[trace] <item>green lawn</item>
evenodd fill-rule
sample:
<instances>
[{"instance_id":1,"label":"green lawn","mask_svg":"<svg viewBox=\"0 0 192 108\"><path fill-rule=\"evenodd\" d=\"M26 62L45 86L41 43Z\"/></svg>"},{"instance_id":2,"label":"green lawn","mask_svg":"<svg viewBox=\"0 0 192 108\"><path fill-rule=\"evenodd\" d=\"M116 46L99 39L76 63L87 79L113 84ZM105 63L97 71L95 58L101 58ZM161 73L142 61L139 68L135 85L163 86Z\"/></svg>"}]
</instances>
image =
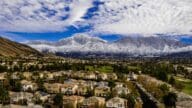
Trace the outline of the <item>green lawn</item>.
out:
<instances>
[{"instance_id":1,"label":"green lawn","mask_svg":"<svg viewBox=\"0 0 192 108\"><path fill-rule=\"evenodd\" d=\"M94 67L92 66L85 66L85 69L89 71L95 71Z\"/></svg>"},{"instance_id":2,"label":"green lawn","mask_svg":"<svg viewBox=\"0 0 192 108\"><path fill-rule=\"evenodd\" d=\"M185 82L185 86L183 90L183 92L187 93L188 94L192 95L192 81L188 82Z\"/></svg>"},{"instance_id":3,"label":"green lawn","mask_svg":"<svg viewBox=\"0 0 192 108\"><path fill-rule=\"evenodd\" d=\"M185 86L182 91L187 94L192 95L192 80L182 78L178 77L176 77L176 80L179 82L183 83Z\"/></svg>"},{"instance_id":4,"label":"green lawn","mask_svg":"<svg viewBox=\"0 0 192 108\"><path fill-rule=\"evenodd\" d=\"M86 68L85 66L86 70L91 71L97 71L106 73L113 72L113 68L110 66L102 66L94 68L94 66L86 66Z\"/></svg>"},{"instance_id":5,"label":"green lawn","mask_svg":"<svg viewBox=\"0 0 192 108\"><path fill-rule=\"evenodd\" d=\"M140 67L136 66L128 66L128 69L136 69L140 70Z\"/></svg>"}]
</instances>

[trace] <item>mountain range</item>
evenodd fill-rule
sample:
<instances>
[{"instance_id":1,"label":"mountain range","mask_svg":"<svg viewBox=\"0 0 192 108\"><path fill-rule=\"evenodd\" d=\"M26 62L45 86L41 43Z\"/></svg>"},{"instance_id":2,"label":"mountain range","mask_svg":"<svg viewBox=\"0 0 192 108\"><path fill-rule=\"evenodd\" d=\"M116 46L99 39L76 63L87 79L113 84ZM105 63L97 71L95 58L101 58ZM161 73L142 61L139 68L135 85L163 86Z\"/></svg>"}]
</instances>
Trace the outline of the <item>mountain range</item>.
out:
<instances>
[{"instance_id":1,"label":"mountain range","mask_svg":"<svg viewBox=\"0 0 192 108\"><path fill-rule=\"evenodd\" d=\"M131 37L132 36L127 37L123 37L118 40L111 42L109 42L98 37L95 37L84 34L77 34L71 37L62 39L56 42L40 41L29 41L24 43L42 52L60 54L64 55L67 54L67 55L74 54L123 54L131 56L157 56L175 53L186 52L191 51L192 49L192 45L187 43L185 43L176 38L171 38L167 36L153 36L145 37L141 36Z\"/></svg>"}]
</instances>

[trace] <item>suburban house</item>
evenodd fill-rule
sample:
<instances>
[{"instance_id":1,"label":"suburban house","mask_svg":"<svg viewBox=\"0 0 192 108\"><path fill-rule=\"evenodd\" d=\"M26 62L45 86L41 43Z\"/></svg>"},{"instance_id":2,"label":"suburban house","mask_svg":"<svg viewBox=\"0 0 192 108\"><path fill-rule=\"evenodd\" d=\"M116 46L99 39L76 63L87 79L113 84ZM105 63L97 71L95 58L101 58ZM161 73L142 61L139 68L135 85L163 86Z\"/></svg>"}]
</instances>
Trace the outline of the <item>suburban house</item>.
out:
<instances>
[{"instance_id":1,"label":"suburban house","mask_svg":"<svg viewBox=\"0 0 192 108\"><path fill-rule=\"evenodd\" d=\"M118 78L116 74L114 73L109 73L108 75L107 73L108 80L117 80Z\"/></svg>"},{"instance_id":2,"label":"suburban house","mask_svg":"<svg viewBox=\"0 0 192 108\"><path fill-rule=\"evenodd\" d=\"M109 95L110 91L110 87L106 86L98 86L100 87L96 87L94 91L95 96L101 97L105 97Z\"/></svg>"},{"instance_id":3,"label":"suburban house","mask_svg":"<svg viewBox=\"0 0 192 108\"><path fill-rule=\"evenodd\" d=\"M39 72L39 77L41 78L45 78L46 74L45 76L45 72L41 72L40 74Z\"/></svg>"},{"instance_id":4,"label":"suburban house","mask_svg":"<svg viewBox=\"0 0 192 108\"><path fill-rule=\"evenodd\" d=\"M116 85L115 87L122 87L124 86L124 83L120 82L115 82L115 86Z\"/></svg>"},{"instance_id":5,"label":"suburban house","mask_svg":"<svg viewBox=\"0 0 192 108\"><path fill-rule=\"evenodd\" d=\"M54 77L61 77L62 75L62 73L60 72L54 72L52 73Z\"/></svg>"},{"instance_id":6,"label":"suburban house","mask_svg":"<svg viewBox=\"0 0 192 108\"><path fill-rule=\"evenodd\" d=\"M137 75L135 74L133 73L135 72L129 72L129 74L127 80L129 81L136 80L137 79Z\"/></svg>"},{"instance_id":7,"label":"suburban house","mask_svg":"<svg viewBox=\"0 0 192 108\"><path fill-rule=\"evenodd\" d=\"M97 85L97 82L95 81L87 81L86 84L87 85L92 89Z\"/></svg>"},{"instance_id":8,"label":"suburban house","mask_svg":"<svg viewBox=\"0 0 192 108\"><path fill-rule=\"evenodd\" d=\"M24 91L33 91L37 90L38 87L36 83L32 83L31 81L23 80L21 82L23 92Z\"/></svg>"},{"instance_id":9,"label":"suburban house","mask_svg":"<svg viewBox=\"0 0 192 108\"><path fill-rule=\"evenodd\" d=\"M46 75L46 79L49 81L55 80L54 79L54 74L50 72L49 71Z\"/></svg>"},{"instance_id":10,"label":"suburban house","mask_svg":"<svg viewBox=\"0 0 192 108\"><path fill-rule=\"evenodd\" d=\"M4 84L4 83L6 79L5 77L7 73L0 73L0 84Z\"/></svg>"},{"instance_id":11,"label":"suburban house","mask_svg":"<svg viewBox=\"0 0 192 108\"><path fill-rule=\"evenodd\" d=\"M82 103L85 98L80 96L63 96L63 107L66 108L79 108L81 103Z\"/></svg>"},{"instance_id":12,"label":"suburban house","mask_svg":"<svg viewBox=\"0 0 192 108\"><path fill-rule=\"evenodd\" d=\"M14 104L16 104L20 102L20 101L23 102L24 102L24 101L28 103L32 102L33 96L33 94L32 93L22 92L9 92L10 98L10 102Z\"/></svg>"},{"instance_id":13,"label":"suburban house","mask_svg":"<svg viewBox=\"0 0 192 108\"><path fill-rule=\"evenodd\" d=\"M79 95L83 96L87 94L90 89L90 87L84 84L80 84L79 86L78 84L77 95Z\"/></svg>"},{"instance_id":14,"label":"suburban house","mask_svg":"<svg viewBox=\"0 0 192 108\"><path fill-rule=\"evenodd\" d=\"M94 97L90 97L84 100L81 105L80 108L104 108L105 106L105 98L93 96Z\"/></svg>"},{"instance_id":15,"label":"suburban house","mask_svg":"<svg viewBox=\"0 0 192 108\"><path fill-rule=\"evenodd\" d=\"M77 82L77 80L73 79L68 79L63 81L65 82L63 83L68 84L76 84Z\"/></svg>"},{"instance_id":16,"label":"suburban house","mask_svg":"<svg viewBox=\"0 0 192 108\"><path fill-rule=\"evenodd\" d=\"M84 78L85 74L84 72L79 71L74 73L73 72L72 77L77 78Z\"/></svg>"},{"instance_id":17,"label":"suburban house","mask_svg":"<svg viewBox=\"0 0 192 108\"><path fill-rule=\"evenodd\" d=\"M75 84L62 84L61 87L61 93L68 95L72 95L75 94L78 88L79 87Z\"/></svg>"},{"instance_id":18,"label":"suburban house","mask_svg":"<svg viewBox=\"0 0 192 108\"><path fill-rule=\"evenodd\" d=\"M128 108L127 105L127 100L122 98L116 97L115 97L111 99L106 102L106 108Z\"/></svg>"},{"instance_id":19,"label":"suburban house","mask_svg":"<svg viewBox=\"0 0 192 108\"><path fill-rule=\"evenodd\" d=\"M105 81L99 81L101 82L97 82L97 86L108 86L109 83Z\"/></svg>"},{"instance_id":20,"label":"suburban house","mask_svg":"<svg viewBox=\"0 0 192 108\"><path fill-rule=\"evenodd\" d=\"M113 88L113 91L118 95L120 95L125 94L125 95L130 93L129 89L126 87L120 87L116 86L117 87Z\"/></svg>"},{"instance_id":21,"label":"suburban house","mask_svg":"<svg viewBox=\"0 0 192 108\"><path fill-rule=\"evenodd\" d=\"M61 90L60 89L62 85L63 84L57 83L52 83L54 84L46 83L44 85L48 93L60 93Z\"/></svg>"},{"instance_id":22,"label":"suburban house","mask_svg":"<svg viewBox=\"0 0 192 108\"><path fill-rule=\"evenodd\" d=\"M20 73L16 72L15 72L11 75L11 79L15 80L19 80L20 78Z\"/></svg>"},{"instance_id":23,"label":"suburban house","mask_svg":"<svg viewBox=\"0 0 192 108\"><path fill-rule=\"evenodd\" d=\"M43 92L39 92L39 91L34 94L35 99L38 99L42 101L42 102L46 102L50 96L50 94Z\"/></svg>"},{"instance_id":24,"label":"suburban house","mask_svg":"<svg viewBox=\"0 0 192 108\"><path fill-rule=\"evenodd\" d=\"M84 80L77 80L77 84L80 85L85 85L86 83L86 81Z\"/></svg>"},{"instance_id":25,"label":"suburban house","mask_svg":"<svg viewBox=\"0 0 192 108\"><path fill-rule=\"evenodd\" d=\"M29 79L30 81L32 74L31 72L24 72L23 75L25 79Z\"/></svg>"},{"instance_id":26,"label":"suburban house","mask_svg":"<svg viewBox=\"0 0 192 108\"><path fill-rule=\"evenodd\" d=\"M106 80L108 79L108 77L106 73L98 73L97 75L97 79Z\"/></svg>"},{"instance_id":27,"label":"suburban house","mask_svg":"<svg viewBox=\"0 0 192 108\"><path fill-rule=\"evenodd\" d=\"M95 73L91 72L92 73L88 72L90 73L86 73L84 77L86 79L96 79L96 77Z\"/></svg>"}]
</instances>

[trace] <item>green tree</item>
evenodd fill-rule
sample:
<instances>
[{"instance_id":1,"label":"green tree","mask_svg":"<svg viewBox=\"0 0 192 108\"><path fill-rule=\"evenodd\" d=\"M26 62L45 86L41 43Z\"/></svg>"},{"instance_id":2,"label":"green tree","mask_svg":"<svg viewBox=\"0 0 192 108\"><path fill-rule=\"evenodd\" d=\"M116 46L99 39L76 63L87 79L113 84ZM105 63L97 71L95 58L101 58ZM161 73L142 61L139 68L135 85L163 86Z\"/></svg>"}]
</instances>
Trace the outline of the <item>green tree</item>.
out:
<instances>
[{"instance_id":1,"label":"green tree","mask_svg":"<svg viewBox=\"0 0 192 108\"><path fill-rule=\"evenodd\" d=\"M175 85L176 81L175 83L175 79L172 75L169 80L169 84L174 85Z\"/></svg>"},{"instance_id":2,"label":"green tree","mask_svg":"<svg viewBox=\"0 0 192 108\"><path fill-rule=\"evenodd\" d=\"M158 74L157 78L160 80L167 82L168 80L168 74L164 71L159 71Z\"/></svg>"},{"instance_id":3,"label":"green tree","mask_svg":"<svg viewBox=\"0 0 192 108\"><path fill-rule=\"evenodd\" d=\"M5 66L0 65L0 72L4 72L7 71L7 67Z\"/></svg>"},{"instance_id":4,"label":"green tree","mask_svg":"<svg viewBox=\"0 0 192 108\"><path fill-rule=\"evenodd\" d=\"M135 97L133 95L129 95L127 96L128 104L128 108L134 108L134 107L136 103Z\"/></svg>"},{"instance_id":5,"label":"green tree","mask_svg":"<svg viewBox=\"0 0 192 108\"><path fill-rule=\"evenodd\" d=\"M15 80L11 79L10 82L9 82L12 89L12 90L17 92L21 91L22 87L21 83L20 82L20 81Z\"/></svg>"},{"instance_id":6,"label":"green tree","mask_svg":"<svg viewBox=\"0 0 192 108\"><path fill-rule=\"evenodd\" d=\"M94 91L89 87L87 91L86 97L90 97L94 95Z\"/></svg>"},{"instance_id":7,"label":"green tree","mask_svg":"<svg viewBox=\"0 0 192 108\"><path fill-rule=\"evenodd\" d=\"M9 100L9 94L7 89L5 89L1 84L0 87L0 101L2 105L3 103L3 105L7 103Z\"/></svg>"},{"instance_id":8,"label":"green tree","mask_svg":"<svg viewBox=\"0 0 192 108\"><path fill-rule=\"evenodd\" d=\"M56 94L54 98L53 97L54 105L55 105L59 107L60 108L63 106L63 95L61 93L57 93L59 94Z\"/></svg>"},{"instance_id":9,"label":"green tree","mask_svg":"<svg viewBox=\"0 0 192 108\"><path fill-rule=\"evenodd\" d=\"M159 86L160 90L165 94L167 94L169 91L169 86L168 88L167 84L163 84Z\"/></svg>"},{"instance_id":10,"label":"green tree","mask_svg":"<svg viewBox=\"0 0 192 108\"><path fill-rule=\"evenodd\" d=\"M38 90L45 92L46 92L46 88L45 88L43 79L38 77L38 80L37 78L36 82L38 86Z\"/></svg>"},{"instance_id":11,"label":"green tree","mask_svg":"<svg viewBox=\"0 0 192 108\"><path fill-rule=\"evenodd\" d=\"M111 80L108 82L109 87L114 88L116 86L115 81Z\"/></svg>"}]
</instances>

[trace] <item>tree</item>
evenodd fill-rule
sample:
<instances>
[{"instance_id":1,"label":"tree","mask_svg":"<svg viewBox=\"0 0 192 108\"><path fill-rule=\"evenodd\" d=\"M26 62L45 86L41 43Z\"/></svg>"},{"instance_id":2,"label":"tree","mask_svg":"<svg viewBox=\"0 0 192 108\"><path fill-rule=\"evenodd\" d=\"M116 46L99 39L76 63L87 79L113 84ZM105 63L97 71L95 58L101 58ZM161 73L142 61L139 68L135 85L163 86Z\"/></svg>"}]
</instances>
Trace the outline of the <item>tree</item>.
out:
<instances>
[{"instance_id":1,"label":"tree","mask_svg":"<svg viewBox=\"0 0 192 108\"><path fill-rule=\"evenodd\" d=\"M112 80L111 80L108 82L109 84L108 83L109 87L114 88L116 85L114 81Z\"/></svg>"},{"instance_id":2,"label":"tree","mask_svg":"<svg viewBox=\"0 0 192 108\"><path fill-rule=\"evenodd\" d=\"M8 90L6 90L1 84L0 87L0 101L3 105L6 104L9 100L9 95Z\"/></svg>"},{"instance_id":3,"label":"tree","mask_svg":"<svg viewBox=\"0 0 192 108\"><path fill-rule=\"evenodd\" d=\"M0 65L0 72L4 72L7 71L7 67L5 66Z\"/></svg>"},{"instance_id":4,"label":"tree","mask_svg":"<svg viewBox=\"0 0 192 108\"><path fill-rule=\"evenodd\" d=\"M167 84L163 84L159 86L160 90L165 94L167 94L169 91L169 86L168 88Z\"/></svg>"},{"instance_id":5,"label":"tree","mask_svg":"<svg viewBox=\"0 0 192 108\"><path fill-rule=\"evenodd\" d=\"M87 91L86 97L90 97L94 95L94 91L89 87Z\"/></svg>"},{"instance_id":6,"label":"tree","mask_svg":"<svg viewBox=\"0 0 192 108\"><path fill-rule=\"evenodd\" d=\"M21 91L22 87L21 83L19 82L21 81L10 79L9 83L11 87L12 90L16 92L17 92Z\"/></svg>"},{"instance_id":7,"label":"tree","mask_svg":"<svg viewBox=\"0 0 192 108\"><path fill-rule=\"evenodd\" d=\"M177 96L175 93L171 92L168 93L168 94L163 97L163 101L166 107L167 108L176 108Z\"/></svg>"},{"instance_id":8,"label":"tree","mask_svg":"<svg viewBox=\"0 0 192 108\"><path fill-rule=\"evenodd\" d=\"M136 103L135 97L133 95L129 95L127 96L128 104L128 108L134 108L134 107Z\"/></svg>"},{"instance_id":9,"label":"tree","mask_svg":"<svg viewBox=\"0 0 192 108\"><path fill-rule=\"evenodd\" d=\"M46 92L46 88L45 88L43 79L42 79L38 77L37 81L36 82L38 86L38 90L45 92Z\"/></svg>"},{"instance_id":10,"label":"tree","mask_svg":"<svg viewBox=\"0 0 192 108\"><path fill-rule=\"evenodd\" d=\"M158 74L157 78L160 80L167 82L168 80L168 74L164 71L159 71Z\"/></svg>"},{"instance_id":11,"label":"tree","mask_svg":"<svg viewBox=\"0 0 192 108\"><path fill-rule=\"evenodd\" d=\"M175 79L172 75L169 80L169 84L174 85L175 85L176 81L175 83Z\"/></svg>"},{"instance_id":12,"label":"tree","mask_svg":"<svg viewBox=\"0 0 192 108\"><path fill-rule=\"evenodd\" d=\"M177 73L182 74L183 74L183 73L185 69L184 67L179 65L177 68Z\"/></svg>"},{"instance_id":13,"label":"tree","mask_svg":"<svg viewBox=\"0 0 192 108\"><path fill-rule=\"evenodd\" d=\"M63 95L61 93L57 93L59 94L56 94L54 98L53 97L54 105L55 105L59 107L60 108L62 107L63 103Z\"/></svg>"}]
</instances>

